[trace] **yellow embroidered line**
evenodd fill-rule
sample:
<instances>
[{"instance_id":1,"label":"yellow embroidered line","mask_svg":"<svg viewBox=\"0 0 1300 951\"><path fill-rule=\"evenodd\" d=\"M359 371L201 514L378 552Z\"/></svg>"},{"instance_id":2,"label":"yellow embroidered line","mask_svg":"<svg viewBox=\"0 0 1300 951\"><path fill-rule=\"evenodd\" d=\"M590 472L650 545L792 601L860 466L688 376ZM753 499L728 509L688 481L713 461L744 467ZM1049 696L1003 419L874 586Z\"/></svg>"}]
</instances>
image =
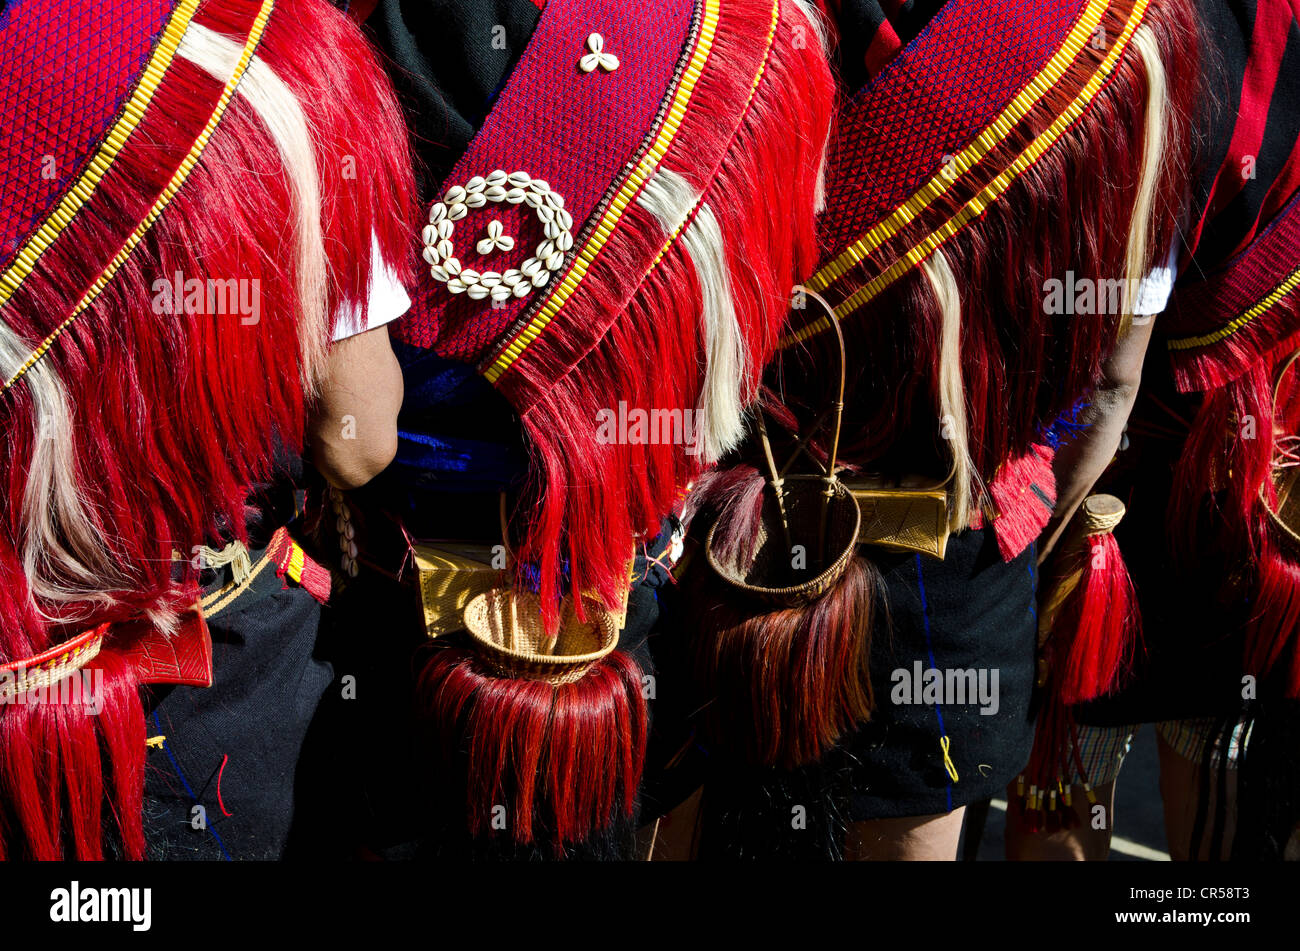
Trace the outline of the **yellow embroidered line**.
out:
<instances>
[{"instance_id":1,"label":"yellow embroidered line","mask_svg":"<svg viewBox=\"0 0 1300 951\"><path fill-rule=\"evenodd\" d=\"M764 74L774 41L776 30L779 22L780 0L773 3L772 16L766 42L767 50L756 73L745 107L746 113ZM666 240L647 270L647 275L654 271L663 258L685 229L688 222L692 220L692 215L688 215L686 219L674 229L673 233ZM691 211L697 211L699 203ZM742 111L742 121L745 113Z\"/></svg>"},{"instance_id":2,"label":"yellow embroidered line","mask_svg":"<svg viewBox=\"0 0 1300 951\"><path fill-rule=\"evenodd\" d=\"M1052 91L1093 33L1110 4L1110 0L1090 0L1087 6L1059 49L1043 68L977 138L957 155L945 169L938 173L885 219L873 226L862 238L850 245L833 260L824 266L806 283L814 291L823 291L859 262L909 223L935 200L940 197L993 149L1009 137L1014 128L1042 98Z\"/></svg>"},{"instance_id":3,"label":"yellow embroidered line","mask_svg":"<svg viewBox=\"0 0 1300 951\"><path fill-rule=\"evenodd\" d=\"M835 314L842 320L886 289L903 274L920 264L968 223L978 217L1011 186L1021 174L1034 164L1079 117L1107 79L1143 17L1148 0L1137 0L1121 33L1108 55L1078 95L1047 129L1042 132L1014 161L1010 166L993 180L942 226L906 252L901 258L870 282L859 288L847 299L835 308ZM779 346L786 348L830 328L829 319L822 317L811 324L783 338Z\"/></svg>"},{"instance_id":4,"label":"yellow embroidered line","mask_svg":"<svg viewBox=\"0 0 1300 951\"><path fill-rule=\"evenodd\" d=\"M253 55L274 5L274 0L265 0L252 25L248 38L232 76L227 82L212 114L173 176L149 211L67 318L53 330L6 383L0 392L6 392L43 357L58 338L89 306L125 262L149 229L179 190L196 164L229 103L235 89Z\"/></svg>"},{"instance_id":5,"label":"yellow embroidered line","mask_svg":"<svg viewBox=\"0 0 1300 951\"><path fill-rule=\"evenodd\" d=\"M139 123L169 67L182 37L201 0L183 0L164 29L163 34L120 116L77 181L18 252L11 266L0 275L0 305L5 304L35 267L40 258L75 215L94 194L98 185Z\"/></svg>"},{"instance_id":6,"label":"yellow embroidered line","mask_svg":"<svg viewBox=\"0 0 1300 951\"><path fill-rule=\"evenodd\" d=\"M254 581L271 561L270 556L264 553L256 562L249 575L244 581L237 583L233 582L219 590L204 597L201 603L202 612L205 618L211 618L226 608L250 587Z\"/></svg>"},{"instance_id":7,"label":"yellow embroidered line","mask_svg":"<svg viewBox=\"0 0 1300 951\"><path fill-rule=\"evenodd\" d=\"M531 342L540 335L581 282L589 267L612 234L632 198L654 171L674 138L684 116L695 86L710 55L719 15L720 0L704 0L704 9L698 42L679 83L672 103L653 145L612 200L591 239L577 257L567 274L530 323L496 358L483 375L494 384Z\"/></svg>"},{"instance_id":8,"label":"yellow embroidered line","mask_svg":"<svg viewBox=\"0 0 1300 951\"><path fill-rule=\"evenodd\" d=\"M959 776L955 764L950 755L951 740L946 734L940 738L940 745L943 757L944 767L953 782L959 782Z\"/></svg>"},{"instance_id":9,"label":"yellow embroidered line","mask_svg":"<svg viewBox=\"0 0 1300 951\"><path fill-rule=\"evenodd\" d=\"M1267 311L1284 297L1300 286L1300 268L1297 268L1262 300L1226 325L1208 334L1197 336L1172 339L1167 342L1168 349L1181 351L1207 346L1227 338Z\"/></svg>"}]
</instances>

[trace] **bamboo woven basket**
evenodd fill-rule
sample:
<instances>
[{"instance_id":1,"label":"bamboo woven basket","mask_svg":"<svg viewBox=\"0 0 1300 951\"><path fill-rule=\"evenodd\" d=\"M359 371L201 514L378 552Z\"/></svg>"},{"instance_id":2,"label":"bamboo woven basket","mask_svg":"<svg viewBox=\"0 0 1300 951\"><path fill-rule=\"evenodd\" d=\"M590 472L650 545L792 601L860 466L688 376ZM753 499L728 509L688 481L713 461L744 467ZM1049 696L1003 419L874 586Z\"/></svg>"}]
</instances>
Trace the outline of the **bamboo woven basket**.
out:
<instances>
[{"instance_id":1,"label":"bamboo woven basket","mask_svg":"<svg viewBox=\"0 0 1300 951\"><path fill-rule=\"evenodd\" d=\"M464 624L484 662L504 676L545 681L554 685L570 683L580 679L592 666L616 649L618 637L618 620L593 599L584 599L587 621L577 619L571 599L562 606L560 627L554 639L547 637L542 620L540 598L531 592L497 587L475 596L465 607Z\"/></svg>"}]
</instances>

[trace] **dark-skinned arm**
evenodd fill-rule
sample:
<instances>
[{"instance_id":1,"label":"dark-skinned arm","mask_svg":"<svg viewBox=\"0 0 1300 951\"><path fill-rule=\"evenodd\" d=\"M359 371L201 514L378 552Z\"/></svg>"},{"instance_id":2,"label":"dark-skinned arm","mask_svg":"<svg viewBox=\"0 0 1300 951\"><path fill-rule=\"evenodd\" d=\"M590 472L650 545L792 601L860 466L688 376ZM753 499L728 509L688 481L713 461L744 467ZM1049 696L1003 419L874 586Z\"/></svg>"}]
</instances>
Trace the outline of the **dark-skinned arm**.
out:
<instances>
[{"instance_id":1,"label":"dark-skinned arm","mask_svg":"<svg viewBox=\"0 0 1300 951\"><path fill-rule=\"evenodd\" d=\"M1153 332L1155 317L1136 317L1117 342L1113 352L1103 367L1102 377L1079 421L1087 427L1074 439L1066 443L1057 451L1053 465L1057 486L1056 506L1043 535L1039 550L1039 563L1044 562L1058 541L1076 511L1114 457L1138 392L1145 354Z\"/></svg>"}]
</instances>

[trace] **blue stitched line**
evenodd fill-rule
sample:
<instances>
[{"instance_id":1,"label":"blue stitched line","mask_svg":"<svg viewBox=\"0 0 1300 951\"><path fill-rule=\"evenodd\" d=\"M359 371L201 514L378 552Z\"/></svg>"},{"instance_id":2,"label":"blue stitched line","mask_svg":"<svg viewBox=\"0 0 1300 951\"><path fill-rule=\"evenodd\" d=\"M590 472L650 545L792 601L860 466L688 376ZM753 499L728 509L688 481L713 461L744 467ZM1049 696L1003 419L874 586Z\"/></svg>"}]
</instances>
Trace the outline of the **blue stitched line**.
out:
<instances>
[{"instance_id":1,"label":"blue stitched line","mask_svg":"<svg viewBox=\"0 0 1300 951\"><path fill-rule=\"evenodd\" d=\"M176 759L172 753L165 737L162 741L162 746L182 783L186 791L196 805L200 805L198 798L192 789ZM205 820L205 826L215 839L226 861L233 861L215 828ZM159 734L164 734L156 709L152 714Z\"/></svg>"},{"instance_id":2,"label":"blue stitched line","mask_svg":"<svg viewBox=\"0 0 1300 951\"><path fill-rule=\"evenodd\" d=\"M1036 540L1030 543L1029 551L1030 555L1028 562L1028 571L1030 579L1031 591L1031 597L1029 600L1029 611L1035 623L1035 634L1037 634L1037 624L1036 599L1037 582L1036 575Z\"/></svg>"},{"instance_id":3,"label":"blue stitched line","mask_svg":"<svg viewBox=\"0 0 1300 951\"><path fill-rule=\"evenodd\" d=\"M930 669L937 669L932 651L928 607L923 579L922 562L920 552L915 554L918 582L918 587L921 599L923 626ZM946 738L946 731L941 710L941 704L936 702L935 707L936 715L942 738ZM952 785L950 775L946 786L947 804L947 811L952 812ZM946 766L944 775L948 775Z\"/></svg>"}]
</instances>

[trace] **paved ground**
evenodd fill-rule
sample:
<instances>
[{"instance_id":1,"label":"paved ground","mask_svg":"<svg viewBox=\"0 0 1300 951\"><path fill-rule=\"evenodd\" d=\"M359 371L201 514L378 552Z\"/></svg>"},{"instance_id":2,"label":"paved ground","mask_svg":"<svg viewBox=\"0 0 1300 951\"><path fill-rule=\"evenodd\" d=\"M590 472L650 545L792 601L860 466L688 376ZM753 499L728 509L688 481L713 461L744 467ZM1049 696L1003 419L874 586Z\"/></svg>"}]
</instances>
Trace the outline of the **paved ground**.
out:
<instances>
[{"instance_id":1,"label":"paved ground","mask_svg":"<svg viewBox=\"0 0 1300 951\"><path fill-rule=\"evenodd\" d=\"M1114 837L1110 860L1115 861L1153 861L1168 860L1164 833L1158 782L1159 773L1154 729L1149 724L1140 731L1126 760L1118 784ZM994 806L990 809L977 854L978 861L1000 861L1004 859L1003 836L1005 824L1005 803L995 800Z\"/></svg>"}]
</instances>

